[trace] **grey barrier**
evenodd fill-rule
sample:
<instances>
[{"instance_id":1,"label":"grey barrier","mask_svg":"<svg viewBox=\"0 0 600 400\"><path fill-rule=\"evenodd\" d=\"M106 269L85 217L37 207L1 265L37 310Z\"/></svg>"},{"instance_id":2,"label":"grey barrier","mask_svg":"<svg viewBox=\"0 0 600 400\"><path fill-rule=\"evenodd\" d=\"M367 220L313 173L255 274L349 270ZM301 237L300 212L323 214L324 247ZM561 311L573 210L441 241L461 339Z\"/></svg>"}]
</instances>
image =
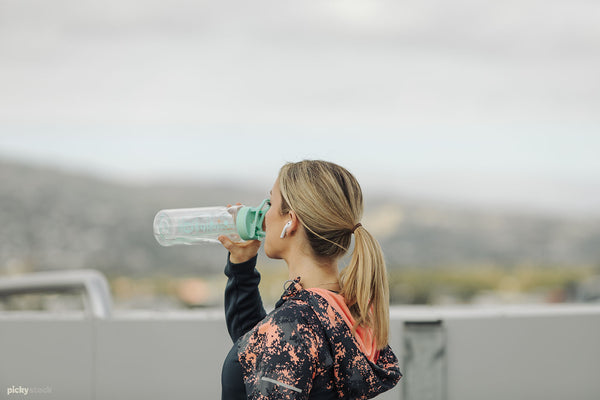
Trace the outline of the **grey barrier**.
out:
<instances>
[{"instance_id":1,"label":"grey barrier","mask_svg":"<svg viewBox=\"0 0 600 400\"><path fill-rule=\"evenodd\" d=\"M110 293L104 277L95 271L75 271L65 275L48 274L0 280L0 296L29 292L84 290L87 310L55 313L0 311L0 398L14 399L32 396L44 400L164 399L220 399L220 370L223 359L231 345L226 329L222 310L174 311L112 311ZM530 305L491 307L392 307L390 344L398 356L404 376L397 387L378 397L382 399L427 400L565 399L594 400L600 399L600 304L564 304L560 305Z\"/></svg>"}]
</instances>

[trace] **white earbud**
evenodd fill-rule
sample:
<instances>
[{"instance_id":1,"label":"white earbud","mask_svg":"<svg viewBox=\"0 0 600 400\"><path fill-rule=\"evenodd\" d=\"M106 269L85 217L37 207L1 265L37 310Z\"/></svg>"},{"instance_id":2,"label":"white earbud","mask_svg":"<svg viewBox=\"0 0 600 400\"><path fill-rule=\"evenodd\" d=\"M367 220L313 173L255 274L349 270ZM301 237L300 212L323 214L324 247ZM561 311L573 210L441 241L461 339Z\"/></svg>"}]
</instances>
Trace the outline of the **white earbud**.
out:
<instances>
[{"instance_id":1,"label":"white earbud","mask_svg":"<svg viewBox=\"0 0 600 400\"><path fill-rule=\"evenodd\" d=\"M285 225L281 233L280 237L282 240L285 236L287 232L287 229L291 226L292 222L293 221L288 221Z\"/></svg>"}]
</instances>

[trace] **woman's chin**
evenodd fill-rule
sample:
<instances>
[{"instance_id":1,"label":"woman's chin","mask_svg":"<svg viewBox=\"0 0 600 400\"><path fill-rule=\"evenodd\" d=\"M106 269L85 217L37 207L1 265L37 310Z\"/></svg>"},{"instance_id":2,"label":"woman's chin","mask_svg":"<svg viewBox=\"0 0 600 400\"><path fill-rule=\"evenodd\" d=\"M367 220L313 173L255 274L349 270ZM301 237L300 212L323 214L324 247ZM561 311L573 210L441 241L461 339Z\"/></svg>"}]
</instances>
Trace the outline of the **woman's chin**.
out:
<instances>
[{"instance_id":1,"label":"woman's chin","mask_svg":"<svg viewBox=\"0 0 600 400\"><path fill-rule=\"evenodd\" d=\"M281 257L274 251L267 246L265 244L264 251L266 256L271 259L281 259Z\"/></svg>"}]
</instances>

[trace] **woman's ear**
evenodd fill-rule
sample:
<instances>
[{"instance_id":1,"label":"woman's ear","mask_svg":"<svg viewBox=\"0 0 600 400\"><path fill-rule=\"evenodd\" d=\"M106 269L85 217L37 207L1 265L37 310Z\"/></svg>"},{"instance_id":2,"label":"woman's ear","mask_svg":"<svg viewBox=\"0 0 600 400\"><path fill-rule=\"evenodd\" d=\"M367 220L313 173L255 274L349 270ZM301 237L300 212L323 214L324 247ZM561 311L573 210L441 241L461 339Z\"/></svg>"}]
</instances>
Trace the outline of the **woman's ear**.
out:
<instances>
[{"instance_id":1,"label":"woman's ear","mask_svg":"<svg viewBox=\"0 0 600 400\"><path fill-rule=\"evenodd\" d=\"M291 234L295 233L297 231L299 223L299 220L297 216L294 211L289 211L289 222L288 233Z\"/></svg>"}]
</instances>

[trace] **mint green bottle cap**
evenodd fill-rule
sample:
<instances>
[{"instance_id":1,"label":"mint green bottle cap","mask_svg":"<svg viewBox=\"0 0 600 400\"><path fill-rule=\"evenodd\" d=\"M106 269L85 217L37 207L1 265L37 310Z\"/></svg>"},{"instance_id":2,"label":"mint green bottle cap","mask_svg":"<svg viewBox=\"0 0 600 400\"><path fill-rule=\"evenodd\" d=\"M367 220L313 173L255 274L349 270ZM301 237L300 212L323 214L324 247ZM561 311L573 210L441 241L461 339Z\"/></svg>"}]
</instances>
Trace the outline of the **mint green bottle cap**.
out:
<instances>
[{"instance_id":1,"label":"mint green bottle cap","mask_svg":"<svg viewBox=\"0 0 600 400\"><path fill-rule=\"evenodd\" d=\"M238 233L243 240L261 240L265 237L265 233L262 228L265 215L270 207L267 203L270 199L266 199L257 207L250 207L244 206L239 209L236 216L236 226Z\"/></svg>"}]
</instances>

